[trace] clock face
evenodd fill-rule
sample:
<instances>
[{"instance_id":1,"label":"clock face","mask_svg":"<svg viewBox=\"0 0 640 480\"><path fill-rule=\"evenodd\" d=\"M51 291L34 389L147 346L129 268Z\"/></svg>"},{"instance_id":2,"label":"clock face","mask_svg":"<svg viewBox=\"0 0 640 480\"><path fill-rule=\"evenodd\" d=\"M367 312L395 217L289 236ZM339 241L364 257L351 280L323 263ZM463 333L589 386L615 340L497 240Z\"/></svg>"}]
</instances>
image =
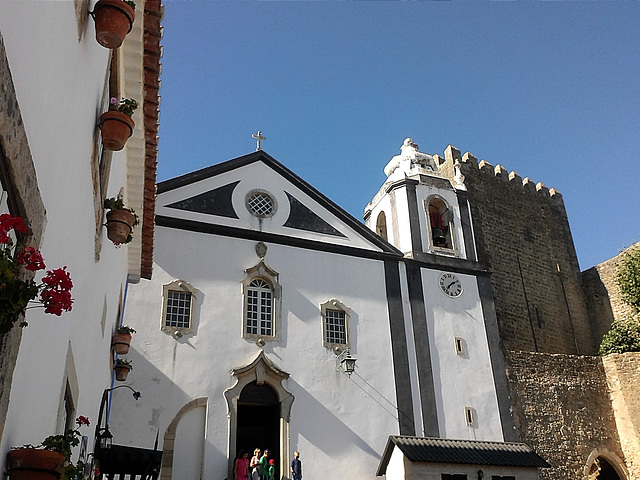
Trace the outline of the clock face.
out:
<instances>
[{"instance_id":1,"label":"clock face","mask_svg":"<svg viewBox=\"0 0 640 480\"><path fill-rule=\"evenodd\" d=\"M460 296L462 293L462 286L457 276L453 274L449 273L445 273L440 276L439 285L442 291L448 296L454 298Z\"/></svg>"}]
</instances>

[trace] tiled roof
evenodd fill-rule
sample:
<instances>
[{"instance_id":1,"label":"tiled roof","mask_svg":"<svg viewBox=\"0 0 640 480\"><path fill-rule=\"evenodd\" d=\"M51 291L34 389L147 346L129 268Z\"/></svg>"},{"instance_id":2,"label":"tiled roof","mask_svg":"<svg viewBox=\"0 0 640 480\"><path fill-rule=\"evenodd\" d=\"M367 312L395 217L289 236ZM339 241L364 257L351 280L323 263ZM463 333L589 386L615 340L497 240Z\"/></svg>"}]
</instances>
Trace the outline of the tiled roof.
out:
<instances>
[{"instance_id":1,"label":"tiled roof","mask_svg":"<svg viewBox=\"0 0 640 480\"><path fill-rule=\"evenodd\" d=\"M145 143L145 162L142 225L141 268L140 274L142 278L150 279L152 274L154 237L155 195L156 171L157 171L159 111L160 96L159 96L161 65L162 48L160 44L162 37L162 31L161 22L163 14L163 7L160 0L146 0L144 8L144 33L143 37L144 47L143 67L144 71L144 103L143 107Z\"/></svg>"},{"instance_id":2,"label":"tiled roof","mask_svg":"<svg viewBox=\"0 0 640 480\"><path fill-rule=\"evenodd\" d=\"M390 436L378 468L377 475L382 475L386 473L386 468L393 450L396 445L410 462L418 462L478 465L509 466L516 467L551 467L548 463L525 444L519 443L512 443L447 439L406 436Z\"/></svg>"}]
</instances>

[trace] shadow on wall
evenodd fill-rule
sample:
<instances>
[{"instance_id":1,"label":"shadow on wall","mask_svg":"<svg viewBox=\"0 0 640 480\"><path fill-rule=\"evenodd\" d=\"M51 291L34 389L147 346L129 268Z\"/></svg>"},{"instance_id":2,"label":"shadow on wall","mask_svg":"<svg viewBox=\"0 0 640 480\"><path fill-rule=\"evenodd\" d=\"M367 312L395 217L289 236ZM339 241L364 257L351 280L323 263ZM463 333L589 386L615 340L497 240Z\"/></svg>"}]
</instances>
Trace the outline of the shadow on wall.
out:
<instances>
[{"instance_id":1,"label":"shadow on wall","mask_svg":"<svg viewBox=\"0 0 640 480\"><path fill-rule=\"evenodd\" d=\"M291 440L291 445L298 445L300 441L298 437L302 435L315 447L319 449L329 458L339 458L345 454L345 446L354 445L379 460L381 454L375 451L367 442L346 425L333 413L290 377L288 383L289 390L294 394L295 398L292 408L292 419L295 418L295 422L292 421ZM302 405L305 407L305 411L296 410Z\"/></svg>"},{"instance_id":2,"label":"shadow on wall","mask_svg":"<svg viewBox=\"0 0 640 480\"><path fill-rule=\"evenodd\" d=\"M595 338L593 340L596 350L599 346L603 337L609 330L614 319L611 303L607 287L603 281L597 267L593 267L581 273L581 282L590 323L591 323ZM608 286L617 288L616 284Z\"/></svg>"}]
</instances>

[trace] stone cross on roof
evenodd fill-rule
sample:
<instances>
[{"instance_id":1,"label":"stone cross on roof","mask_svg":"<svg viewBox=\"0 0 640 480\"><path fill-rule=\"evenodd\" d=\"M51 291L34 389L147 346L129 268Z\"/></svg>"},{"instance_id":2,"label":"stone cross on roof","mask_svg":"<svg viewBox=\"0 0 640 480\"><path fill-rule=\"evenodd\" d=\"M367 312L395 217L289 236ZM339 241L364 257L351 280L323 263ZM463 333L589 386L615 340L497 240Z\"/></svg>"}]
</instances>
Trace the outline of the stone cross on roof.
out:
<instances>
[{"instance_id":1,"label":"stone cross on roof","mask_svg":"<svg viewBox=\"0 0 640 480\"><path fill-rule=\"evenodd\" d=\"M262 136L262 132L260 130L256 133L258 134L252 134L252 137L256 139L257 141L257 146L256 151L262 150L261 149L261 140L266 140L266 137Z\"/></svg>"}]
</instances>

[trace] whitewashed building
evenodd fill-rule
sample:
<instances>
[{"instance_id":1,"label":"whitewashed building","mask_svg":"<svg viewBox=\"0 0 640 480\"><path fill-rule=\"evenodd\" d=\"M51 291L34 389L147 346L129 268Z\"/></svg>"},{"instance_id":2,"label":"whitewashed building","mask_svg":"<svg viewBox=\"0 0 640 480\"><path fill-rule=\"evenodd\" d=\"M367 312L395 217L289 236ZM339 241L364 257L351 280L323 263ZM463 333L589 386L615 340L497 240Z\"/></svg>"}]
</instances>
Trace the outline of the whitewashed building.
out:
<instances>
[{"instance_id":1,"label":"whitewashed building","mask_svg":"<svg viewBox=\"0 0 640 480\"><path fill-rule=\"evenodd\" d=\"M12 446L36 445L49 435L63 433L79 414L87 416L95 425L103 392L113 385L112 334L119 322L127 283L151 275L159 75L161 2L137 0L136 19L123 45L114 51L97 44L93 17L89 16L97 1L78 0L61 2L38 1L0 2L0 168L2 212L22 217L30 229L25 242L41 250L48 269L67 266L73 282L73 309L59 317L46 314L42 308L29 309L25 317L28 328L15 327L0 338L0 469L5 472L6 454ZM141 107L134 113L135 128L124 149L114 153L103 148L98 125L101 113L109 108L110 98L134 98ZM103 200L120 194L141 218L130 244L116 248L106 236ZM84 429L86 453L93 451L93 428ZM77 461L80 450L76 448L72 460ZM143 446L153 447L153 439Z\"/></svg>"},{"instance_id":2,"label":"whitewashed building","mask_svg":"<svg viewBox=\"0 0 640 480\"><path fill-rule=\"evenodd\" d=\"M365 211L365 226L262 150L158 184L153 279L130 287L124 322L137 330L129 356L135 366L127 382L144 396L131 410L128 392L116 391L111 432L140 445L159 434L163 457L161 479L232 478L232 462L240 450L270 449L281 478L288 477L293 450L301 451L304 478L321 478L330 474L348 478L375 478L390 435L501 442L516 441L488 274L475 259L472 219L461 179L454 185L438 174L433 158L408 139L386 168L387 180Z\"/></svg>"}]
</instances>

